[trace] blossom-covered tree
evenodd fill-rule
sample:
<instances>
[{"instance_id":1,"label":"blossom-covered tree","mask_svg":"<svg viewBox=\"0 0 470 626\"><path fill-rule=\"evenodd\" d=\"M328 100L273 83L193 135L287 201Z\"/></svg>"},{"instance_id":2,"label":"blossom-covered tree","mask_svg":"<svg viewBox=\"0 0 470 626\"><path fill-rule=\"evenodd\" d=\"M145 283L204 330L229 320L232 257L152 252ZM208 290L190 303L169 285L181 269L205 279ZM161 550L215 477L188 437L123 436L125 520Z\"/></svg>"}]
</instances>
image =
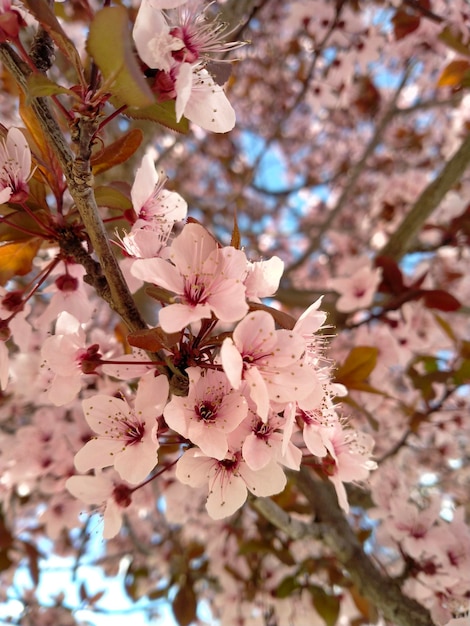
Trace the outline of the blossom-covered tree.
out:
<instances>
[{"instance_id":1,"label":"blossom-covered tree","mask_svg":"<svg viewBox=\"0 0 470 626\"><path fill-rule=\"evenodd\" d=\"M1 117L0 134L0 584L2 603L16 605L6 624L99 624L99 614L108 611L106 580L121 575L123 595L150 619L166 603L179 625L265 626L312 625L470 626L470 327L469 230L470 95L470 9L466 0L219 0L143 0L135 3L26 0L21 4L0 4ZM79 603L74 602L66 585L45 596L41 588L51 556L66 557L77 578ZM102 573L96 589L80 575L82 562ZM98 532L103 541L98 555L91 538ZM19 584L17 573L27 571L31 583Z\"/></svg>"}]
</instances>

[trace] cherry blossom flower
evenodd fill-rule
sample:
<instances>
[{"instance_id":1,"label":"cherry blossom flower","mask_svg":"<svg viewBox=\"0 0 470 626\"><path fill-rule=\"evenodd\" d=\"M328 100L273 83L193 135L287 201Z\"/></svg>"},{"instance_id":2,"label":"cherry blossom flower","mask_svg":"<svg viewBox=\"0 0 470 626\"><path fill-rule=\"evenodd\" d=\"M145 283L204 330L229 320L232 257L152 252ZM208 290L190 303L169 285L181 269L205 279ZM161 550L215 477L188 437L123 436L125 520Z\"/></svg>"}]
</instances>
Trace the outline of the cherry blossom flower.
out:
<instances>
[{"instance_id":1,"label":"cherry blossom flower","mask_svg":"<svg viewBox=\"0 0 470 626\"><path fill-rule=\"evenodd\" d=\"M392 501L391 506L392 519L387 524L388 530L391 537L401 543L406 553L416 559L420 558L425 553L434 555L436 544L434 534L438 528L434 526L439 517L441 505L439 498L434 498L428 508L421 510L413 503L405 503L396 499Z\"/></svg>"},{"instance_id":2,"label":"cherry blossom flower","mask_svg":"<svg viewBox=\"0 0 470 626\"><path fill-rule=\"evenodd\" d=\"M367 307L372 303L374 295L381 280L382 268L372 268L369 261L365 264L359 265L352 273L345 276L330 279L329 286L341 295L336 304L337 311L348 312Z\"/></svg>"},{"instance_id":3,"label":"cherry blossom flower","mask_svg":"<svg viewBox=\"0 0 470 626\"><path fill-rule=\"evenodd\" d=\"M179 235L173 241L168 253L169 258L172 262L158 258L136 260L131 270L133 275L147 282L151 282L175 293L177 302L160 310L159 319L162 329L167 333L177 332L187 325L205 318L210 318L213 313L220 321L229 323L239 320L246 314L248 307L245 301L245 288L242 281L246 270L246 258L243 252L232 247L219 248L218 244L204 228L197 224L187 224Z\"/></svg>"},{"instance_id":4,"label":"cherry blossom flower","mask_svg":"<svg viewBox=\"0 0 470 626\"><path fill-rule=\"evenodd\" d=\"M174 397L164 410L164 417L169 427L181 434L201 449L203 453L219 460L224 459L228 451L227 434L233 431L247 415L247 403L242 394L232 388L225 374L214 370L208 370L202 376L200 368L188 368L186 372L190 379L189 394L185 397Z\"/></svg>"},{"instance_id":5,"label":"cherry blossom flower","mask_svg":"<svg viewBox=\"0 0 470 626\"><path fill-rule=\"evenodd\" d=\"M104 528L103 535L103 539L110 539L116 536L121 529L123 510L130 506L131 502L132 489L120 479L116 473L111 471L93 476L72 476L66 482L66 489L75 497L90 505L99 505L103 511Z\"/></svg>"},{"instance_id":6,"label":"cherry blossom flower","mask_svg":"<svg viewBox=\"0 0 470 626\"><path fill-rule=\"evenodd\" d=\"M284 263L278 256L274 256L269 259L255 262L249 262L247 268L247 277L245 278L246 296L249 301L259 302L261 298L268 297L274 295L278 288L280 280L282 276L284 268Z\"/></svg>"},{"instance_id":7,"label":"cherry blossom flower","mask_svg":"<svg viewBox=\"0 0 470 626\"><path fill-rule=\"evenodd\" d=\"M44 360L42 366L49 369L53 375L47 394L49 401L59 407L75 399L82 386L82 378L83 374L82 365L83 360L90 356L86 344L85 332L78 320L65 311L59 315L56 325L56 334L46 339L41 350L41 355Z\"/></svg>"},{"instance_id":8,"label":"cherry blossom flower","mask_svg":"<svg viewBox=\"0 0 470 626\"><path fill-rule=\"evenodd\" d=\"M230 516L245 503L247 496L248 490L255 495L263 497L278 493L284 489L286 482L286 478L280 466L274 462L257 471L250 469L242 457L240 451L229 453L225 459L219 460L206 456L197 448L191 448L185 452L178 462L176 468L176 476L183 484L187 484L193 487L201 487L209 483L209 493L206 504L207 513L214 519L221 519Z\"/></svg>"},{"instance_id":9,"label":"cherry blossom flower","mask_svg":"<svg viewBox=\"0 0 470 626\"><path fill-rule=\"evenodd\" d=\"M134 223L133 228L147 227L153 230L166 229L166 225L172 226L175 221L183 220L187 213L187 202L177 193L163 189L167 178L160 176L156 170L151 154L145 154L137 171L131 191L131 199L138 220Z\"/></svg>"},{"instance_id":10,"label":"cherry blossom flower","mask_svg":"<svg viewBox=\"0 0 470 626\"><path fill-rule=\"evenodd\" d=\"M30 177L31 169L31 151L22 132L16 128L10 128L7 135L6 140L0 140L0 203L11 202L22 202L27 198L29 191L27 183Z\"/></svg>"},{"instance_id":11,"label":"cherry blossom flower","mask_svg":"<svg viewBox=\"0 0 470 626\"><path fill-rule=\"evenodd\" d=\"M133 484L143 481L155 466L158 459L157 452L159 445L155 432L158 418L162 413L168 398L169 386L168 379L164 376L155 377L152 372L140 379L133 408L125 399L106 395L97 395L82 401L83 408L86 420L97 436L89 441L75 456L75 465L79 472L85 472L91 469L99 469L113 465L123 480Z\"/></svg>"},{"instance_id":12,"label":"cherry blossom flower","mask_svg":"<svg viewBox=\"0 0 470 626\"><path fill-rule=\"evenodd\" d=\"M339 503L345 512L350 512L344 482L351 482L364 480L368 477L371 470L376 469L377 465L371 458L374 442L371 436L365 433L348 428L344 428L338 419L331 430L327 431L329 439L324 441L330 456L325 459L324 465L329 477L335 488Z\"/></svg>"},{"instance_id":13,"label":"cherry blossom flower","mask_svg":"<svg viewBox=\"0 0 470 626\"><path fill-rule=\"evenodd\" d=\"M176 99L176 118L178 122L183 115L203 128L215 132L227 132L233 128L235 123L235 114L221 86L217 84L199 61L209 53L220 52L242 45L237 43L223 43L224 26L217 22L206 22L200 3L193 2L190 9L185 8L177 12L175 23L169 25L168 14L158 10L154 3L148 0L144 0L139 9L133 32L133 36L139 56L150 68L159 70L155 82L155 91L161 100Z\"/></svg>"},{"instance_id":14,"label":"cherry blossom flower","mask_svg":"<svg viewBox=\"0 0 470 626\"><path fill-rule=\"evenodd\" d=\"M226 338L222 344L220 356L223 368L234 389L239 388L243 379L248 384L250 396L256 404L258 415L266 422L271 401L279 405L283 405L297 398L303 398L310 392L312 381L312 374L302 362L302 357L305 349L304 342L300 336L288 330L275 330L275 322L271 315L264 311L256 311L251 313L240 322L233 331L232 338Z\"/></svg>"},{"instance_id":15,"label":"cherry blossom flower","mask_svg":"<svg viewBox=\"0 0 470 626\"><path fill-rule=\"evenodd\" d=\"M242 451L243 457L247 464L252 470L256 471L265 467L273 461L281 464L293 470L299 470L300 468L302 454L300 449L295 446L291 441L287 441L287 446L283 450L283 434L282 430L285 424L285 420L271 410L267 421L262 421L255 412L251 411L251 423L246 425L246 428L250 430L244 439L242 446Z\"/></svg>"}]
</instances>

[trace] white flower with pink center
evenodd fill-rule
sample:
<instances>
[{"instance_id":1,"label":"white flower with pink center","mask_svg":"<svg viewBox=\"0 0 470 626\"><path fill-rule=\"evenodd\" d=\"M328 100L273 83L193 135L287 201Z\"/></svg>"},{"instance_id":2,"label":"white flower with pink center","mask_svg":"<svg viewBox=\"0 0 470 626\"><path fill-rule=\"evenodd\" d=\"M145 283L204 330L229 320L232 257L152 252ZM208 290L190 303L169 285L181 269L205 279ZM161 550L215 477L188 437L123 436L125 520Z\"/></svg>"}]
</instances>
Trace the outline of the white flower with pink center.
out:
<instances>
[{"instance_id":1,"label":"white flower with pink center","mask_svg":"<svg viewBox=\"0 0 470 626\"><path fill-rule=\"evenodd\" d=\"M83 401L83 408L86 420L97 436L89 441L75 456L75 467L81 472L113 466L124 481L134 484L143 481L157 464L159 443L156 437L157 418L161 416L168 398L169 388L168 379L164 376L154 377L153 372L140 379L133 407L124 399L106 395L97 395Z\"/></svg>"},{"instance_id":2,"label":"white flower with pink center","mask_svg":"<svg viewBox=\"0 0 470 626\"><path fill-rule=\"evenodd\" d=\"M204 455L202 451L196 448L191 448L185 452L178 462L176 468L176 476L183 484L187 484L193 487L200 487L209 484L209 493L206 506L209 515L214 519L220 519L230 516L244 504L247 498L248 490L256 496L266 497L280 492L285 488L286 478L280 466L274 462L270 463L258 471L252 471L243 459L240 451L229 453L225 459L219 460Z\"/></svg>"},{"instance_id":3,"label":"white flower with pink center","mask_svg":"<svg viewBox=\"0 0 470 626\"><path fill-rule=\"evenodd\" d=\"M31 174L31 152L24 135L18 128L11 128L8 132L7 136L5 140L0 140L0 204L7 202L21 202L27 199L29 191L27 182Z\"/></svg>"},{"instance_id":4,"label":"white flower with pink center","mask_svg":"<svg viewBox=\"0 0 470 626\"><path fill-rule=\"evenodd\" d=\"M199 224L187 224L179 236L174 239L168 251L170 262L161 258L139 259L135 261L131 271L135 277L162 287L176 294L176 303L165 307L159 311L160 325L165 332L171 333L180 331L187 325L205 318L209 318L214 314L220 321L228 323L237 321L245 315L248 309L245 299L245 288L243 284L247 261L244 253L230 246L221 248L210 234Z\"/></svg>"},{"instance_id":5,"label":"white flower with pink center","mask_svg":"<svg viewBox=\"0 0 470 626\"><path fill-rule=\"evenodd\" d=\"M207 370L202 376L200 368L188 368L187 373L190 379L189 394L185 397L174 397L164 410L164 417L170 428L182 435L200 448L204 454L220 460L224 459L228 451L227 434L235 430L247 415L247 403L242 394L232 388L225 374L214 370Z\"/></svg>"},{"instance_id":6,"label":"white flower with pink center","mask_svg":"<svg viewBox=\"0 0 470 626\"><path fill-rule=\"evenodd\" d=\"M221 348L221 362L229 381L236 390L240 387L242 380L245 380L249 388L250 397L256 404L258 415L266 422L271 402L281 409L289 402L303 398L311 391L313 373L302 362L305 345L303 339L293 332L285 330L276 330L273 317L265 311L255 311L246 316L236 327L231 338L225 338Z\"/></svg>"}]
</instances>

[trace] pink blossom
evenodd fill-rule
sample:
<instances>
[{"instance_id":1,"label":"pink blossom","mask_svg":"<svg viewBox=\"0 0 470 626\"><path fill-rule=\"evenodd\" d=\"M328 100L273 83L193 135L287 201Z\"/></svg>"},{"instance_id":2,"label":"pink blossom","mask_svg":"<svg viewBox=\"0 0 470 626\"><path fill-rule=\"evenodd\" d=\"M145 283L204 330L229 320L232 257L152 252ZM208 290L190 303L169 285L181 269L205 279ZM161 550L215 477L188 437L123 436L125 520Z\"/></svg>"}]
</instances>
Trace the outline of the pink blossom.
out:
<instances>
[{"instance_id":1,"label":"pink blossom","mask_svg":"<svg viewBox=\"0 0 470 626\"><path fill-rule=\"evenodd\" d=\"M242 281L246 270L246 258L243 252L232 247L219 248L217 243L203 227L197 224L187 224L179 236L174 239L167 253L172 263L159 258L135 260L131 273L136 277L163 287L176 294L177 302L160 310L159 317L160 325L165 332L177 332L186 326L203 318L210 318L213 313L222 322L233 322L242 318L249 308L245 301L245 288Z\"/></svg>"},{"instance_id":2,"label":"pink blossom","mask_svg":"<svg viewBox=\"0 0 470 626\"><path fill-rule=\"evenodd\" d=\"M1 338L0 340L0 389L4 390L7 386L9 377L9 353L5 343Z\"/></svg>"},{"instance_id":3,"label":"pink blossom","mask_svg":"<svg viewBox=\"0 0 470 626\"><path fill-rule=\"evenodd\" d=\"M7 202L21 202L27 199L29 191L27 183L30 177L31 169L31 151L22 132L16 128L10 128L7 135L6 140L0 140L0 204Z\"/></svg>"},{"instance_id":4,"label":"pink blossom","mask_svg":"<svg viewBox=\"0 0 470 626\"><path fill-rule=\"evenodd\" d=\"M225 338L221 348L221 361L225 372L233 387L238 390L243 379L248 384L250 396L256 405L259 416L265 421L268 416L270 401L282 406L295 399L305 397L310 391L312 380L312 374L302 362L302 358L305 347L302 338L293 332L285 330L275 330L275 322L271 315L264 311L254 311L243 319L236 327L231 338Z\"/></svg>"},{"instance_id":5,"label":"pink blossom","mask_svg":"<svg viewBox=\"0 0 470 626\"><path fill-rule=\"evenodd\" d=\"M249 262L247 268L247 275L245 283L247 299L255 302L259 302L261 298L268 297L274 295L278 288L279 284L284 268L284 263L278 256L274 256L266 261Z\"/></svg>"},{"instance_id":6,"label":"pink blossom","mask_svg":"<svg viewBox=\"0 0 470 626\"><path fill-rule=\"evenodd\" d=\"M201 448L203 453L220 460L224 459L228 451L227 434L233 431L247 415L247 404L245 398L237 391L232 388L223 372L209 370L202 374L198 368L188 368L187 373L190 379L189 394L185 397L174 397L164 410L164 416L167 423L171 428L182 435Z\"/></svg>"},{"instance_id":7,"label":"pink blossom","mask_svg":"<svg viewBox=\"0 0 470 626\"><path fill-rule=\"evenodd\" d=\"M252 470L256 471L265 467L274 461L294 470L299 470L301 462L302 453L290 440L283 451L283 435L282 430L286 420L273 412L270 413L267 421L262 421L252 410L251 414L252 420L246 427L250 430L244 439L242 450L243 457L247 464Z\"/></svg>"},{"instance_id":8,"label":"pink blossom","mask_svg":"<svg viewBox=\"0 0 470 626\"><path fill-rule=\"evenodd\" d=\"M208 457L196 448L191 448L185 452L178 462L176 468L176 477L184 484L188 484L193 487L201 487L209 483L209 493L206 504L206 508L210 516L214 519L219 519L227 517L232 514L243 505L247 497L248 490L255 495L263 497L278 493L284 489L286 482L284 473L278 464L274 462L257 471L250 469L242 457L240 452L229 453L224 460L220 460Z\"/></svg>"},{"instance_id":9,"label":"pink blossom","mask_svg":"<svg viewBox=\"0 0 470 626\"><path fill-rule=\"evenodd\" d=\"M332 278L329 282L329 286L341 295L336 304L337 311L348 312L363 308L367 308L372 303L374 295L381 280L382 268L372 268L369 261L366 265L360 266L353 273L343 277Z\"/></svg>"},{"instance_id":10,"label":"pink blossom","mask_svg":"<svg viewBox=\"0 0 470 626\"><path fill-rule=\"evenodd\" d=\"M83 401L83 408L86 420L97 436L89 441L75 456L75 466L81 473L93 469L99 469L113 465L121 478L133 484L143 481L155 466L158 459L157 452L159 444L155 434L157 419L162 413L168 398L169 386L168 379L164 376L156 377L151 373L143 377L139 383L133 408L125 399L106 395L97 395Z\"/></svg>"},{"instance_id":11,"label":"pink blossom","mask_svg":"<svg viewBox=\"0 0 470 626\"><path fill-rule=\"evenodd\" d=\"M119 479L118 475L114 472L108 472L92 476L72 476L66 482L66 487L71 494L75 497L90 505L99 505L103 511L104 528L103 535L104 539L110 539L116 536L120 530L122 523L122 516L126 508L130 506L131 502L132 490L129 486Z\"/></svg>"},{"instance_id":12,"label":"pink blossom","mask_svg":"<svg viewBox=\"0 0 470 626\"><path fill-rule=\"evenodd\" d=\"M157 77L155 90L162 100L176 98L176 116L177 122L184 116L206 130L214 132L227 132L233 128L235 123L235 114L221 86L217 84L201 64L202 56L206 57L208 53L222 52L241 45L233 42L223 43L224 26L217 22L206 22L199 3L193 1L191 8L178 11L174 23L169 23L169 14L158 10L154 3L144 0L139 9L133 32L133 36L139 56L149 67L161 71Z\"/></svg>"},{"instance_id":13,"label":"pink blossom","mask_svg":"<svg viewBox=\"0 0 470 626\"><path fill-rule=\"evenodd\" d=\"M179 194L164 189L166 178L160 176L156 170L151 154L145 154L137 171L131 191L131 198L134 210L137 216L137 220L132 228L148 227L153 230L164 229L166 224L172 225L176 221L183 220L187 213L187 204Z\"/></svg>"},{"instance_id":14,"label":"pink blossom","mask_svg":"<svg viewBox=\"0 0 470 626\"><path fill-rule=\"evenodd\" d=\"M340 506L348 513L349 507L345 488L343 483L364 480L369 476L370 471L377 467L376 463L370 459L374 443L372 437L365 433L348 428L344 428L338 419L331 430L322 432L322 436L327 435L324 439L324 443L334 463L325 465L330 478L335 488Z\"/></svg>"},{"instance_id":15,"label":"pink blossom","mask_svg":"<svg viewBox=\"0 0 470 626\"><path fill-rule=\"evenodd\" d=\"M405 503L396 499L392 501L391 506L392 519L389 521L388 530L392 538L401 543L405 552L414 558L418 559L425 553L432 555L434 554L436 545L434 533L437 529L434 526L438 519L441 505L440 499L434 498L429 506L425 509L421 510L413 503Z\"/></svg>"},{"instance_id":16,"label":"pink blossom","mask_svg":"<svg viewBox=\"0 0 470 626\"><path fill-rule=\"evenodd\" d=\"M56 334L45 340L41 350L41 355L44 360L42 367L48 368L53 375L47 395L50 401L57 406L61 406L70 402L78 395L82 386L82 362L88 355L86 344L85 332L78 320L68 313L64 312L59 315L56 326Z\"/></svg>"}]
</instances>

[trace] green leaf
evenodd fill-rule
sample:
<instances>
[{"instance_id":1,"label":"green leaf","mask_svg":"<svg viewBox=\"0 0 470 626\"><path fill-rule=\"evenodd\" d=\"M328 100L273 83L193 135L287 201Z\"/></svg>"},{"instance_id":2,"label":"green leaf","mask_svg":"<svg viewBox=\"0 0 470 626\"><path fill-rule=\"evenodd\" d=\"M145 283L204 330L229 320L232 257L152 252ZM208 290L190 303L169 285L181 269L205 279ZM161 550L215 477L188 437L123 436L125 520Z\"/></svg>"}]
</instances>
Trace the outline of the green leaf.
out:
<instances>
[{"instance_id":1,"label":"green leaf","mask_svg":"<svg viewBox=\"0 0 470 626\"><path fill-rule=\"evenodd\" d=\"M132 209L132 202L126 195L111 185L107 186L97 186L94 191L96 201L98 206L124 211Z\"/></svg>"},{"instance_id":2,"label":"green leaf","mask_svg":"<svg viewBox=\"0 0 470 626\"><path fill-rule=\"evenodd\" d=\"M83 73L82 63L78 52L75 46L65 33L60 24L49 3L42 0L24 0L24 4L48 33L60 50L61 50L74 66L79 76Z\"/></svg>"},{"instance_id":3,"label":"green leaf","mask_svg":"<svg viewBox=\"0 0 470 626\"><path fill-rule=\"evenodd\" d=\"M468 44L464 43L463 34L448 26L446 26L443 30L438 36L438 39L450 48L459 53L470 57L470 47Z\"/></svg>"},{"instance_id":4,"label":"green leaf","mask_svg":"<svg viewBox=\"0 0 470 626\"><path fill-rule=\"evenodd\" d=\"M77 98L77 96L73 90L61 86L55 83L46 76L38 73L39 74L32 74L28 77L27 84L28 88L27 97L27 102L28 104L31 98L44 97L59 94L66 94L75 98Z\"/></svg>"},{"instance_id":5,"label":"green leaf","mask_svg":"<svg viewBox=\"0 0 470 626\"><path fill-rule=\"evenodd\" d=\"M97 12L91 24L86 46L88 51L100 69L105 80L109 83L112 94L117 96L119 100L131 107L146 107L152 104L155 99L142 73L135 56L129 30L129 18L127 9L123 6L104 7L105 8Z\"/></svg>"},{"instance_id":6,"label":"green leaf","mask_svg":"<svg viewBox=\"0 0 470 626\"><path fill-rule=\"evenodd\" d=\"M280 583L275 590L275 594L277 598L286 598L292 595L296 591L301 588L301 586L295 576L286 576Z\"/></svg>"},{"instance_id":7,"label":"green leaf","mask_svg":"<svg viewBox=\"0 0 470 626\"><path fill-rule=\"evenodd\" d=\"M340 607L340 601L338 597L333 595L327 594L321 587L315 586L308 587L312 597L312 602L317 612L322 618L327 626L335 626L339 615Z\"/></svg>"},{"instance_id":8,"label":"green leaf","mask_svg":"<svg viewBox=\"0 0 470 626\"><path fill-rule=\"evenodd\" d=\"M378 351L377 347L367 346L359 346L352 348L344 363L337 369L335 380L341 383L348 387L353 383L358 383L366 380L376 366Z\"/></svg>"},{"instance_id":9,"label":"green leaf","mask_svg":"<svg viewBox=\"0 0 470 626\"><path fill-rule=\"evenodd\" d=\"M152 105L140 108L128 108L124 113L125 115L134 119L138 119L152 121L159 123L168 128L184 134L189 133L189 121L183 116L179 122L176 121L175 100L169 100L162 102L156 102Z\"/></svg>"}]
</instances>

